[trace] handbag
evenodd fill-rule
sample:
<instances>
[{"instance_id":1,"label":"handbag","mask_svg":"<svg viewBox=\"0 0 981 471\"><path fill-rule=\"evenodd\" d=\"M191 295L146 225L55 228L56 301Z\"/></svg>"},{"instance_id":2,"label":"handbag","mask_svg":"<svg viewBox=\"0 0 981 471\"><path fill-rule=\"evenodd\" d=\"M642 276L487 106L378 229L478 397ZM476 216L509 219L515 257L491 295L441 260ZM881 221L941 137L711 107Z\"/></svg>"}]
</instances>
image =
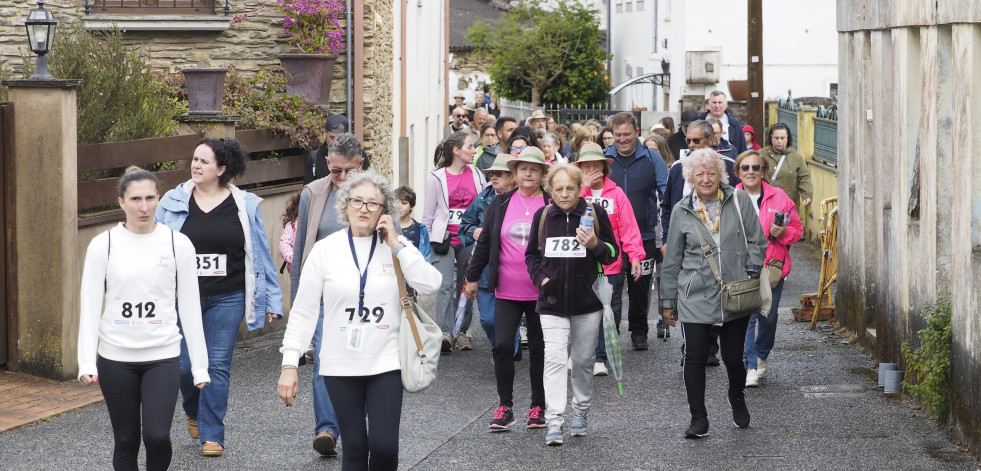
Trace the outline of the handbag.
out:
<instances>
[{"instance_id":1,"label":"handbag","mask_svg":"<svg viewBox=\"0 0 981 471\"><path fill-rule=\"evenodd\" d=\"M783 270L784 262L776 259L772 259L766 263L765 271L767 275L771 289L775 289L783 277Z\"/></svg>"},{"instance_id":2,"label":"handbag","mask_svg":"<svg viewBox=\"0 0 981 471\"><path fill-rule=\"evenodd\" d=\"M436 377L442 339L442 330L432 319L414 300L414 294L410 299L398 257L393 255L394 267L400 294L400 301L403 312L400 322L400 328L398 340L398 350L401 369L401 377L404 390L411 393L422 391L429 387Z\"/></svg>"},{"instance_id":3,"label":"handbag","mask_svg":"<svg viewBox=\"0 0 981 471\"><path fill-rule=\"evenodd\" d=\"M441 255L446 255L449 251L451 244L450 240L452 236L447 231L442 242L430 242L432 252Z\"/></svg>"},{"instance_id":4,"label":"handbag","mask_svg":"<svg viewBox=\"0 0 981 471\"><path fill-rule=\"evenodd\" d=\"M748 278L725 283L718 265L712 255L712 248L706 241L699 228L704 226L693 213L692 215L697 221L695 231L701 245L702 252L709 264L714 276L721 287L722 305L724 311L737 316L760 312L764 302L761 284L759 278ZM744 243L748 252L748 239L746 239L745 228L742 221L742 215L738 200L738 196L734 193L740 224L743 229ZM770 295L769 285L767 283L765 294Z\"/></svg>"}]
</instances>

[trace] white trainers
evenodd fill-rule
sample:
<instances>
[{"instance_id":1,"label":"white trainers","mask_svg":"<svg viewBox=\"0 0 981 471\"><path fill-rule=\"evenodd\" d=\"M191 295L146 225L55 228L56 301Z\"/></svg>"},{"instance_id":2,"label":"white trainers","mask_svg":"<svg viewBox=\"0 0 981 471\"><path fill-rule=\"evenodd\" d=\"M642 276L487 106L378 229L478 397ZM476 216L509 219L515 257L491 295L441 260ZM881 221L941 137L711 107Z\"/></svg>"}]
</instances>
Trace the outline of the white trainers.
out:
<instances>
[{"instance_id":1,"label":"white trainers","mask_svg":"<svg viewBox=\"0 0 981 471\"><path fill-rule=\"evenodd\" d=\"M758 359L758 365L757 369L759 377L763 377L767 371L767 360L765 359Z\"/></svg>"},{"instance_id":2,"label":"white trainers","mask_svg":"<svg viewBox=\"0 0 981 471\"><path fill-rule=\"evenodd\" d=\"M749 369L747 372L745 387L758 387L759 383L759 377L757 369Z\"/></svg>"},{"instance_id":3,"label":"white trainers","mask_svg":"<svg viewBox=\"0 0 981 471\"><path fill-rule=\"evenodd\" d=\"M609 376L609 370L603 362L595 362L593 372L595 376Z\"/></svg>"}]
</instances>

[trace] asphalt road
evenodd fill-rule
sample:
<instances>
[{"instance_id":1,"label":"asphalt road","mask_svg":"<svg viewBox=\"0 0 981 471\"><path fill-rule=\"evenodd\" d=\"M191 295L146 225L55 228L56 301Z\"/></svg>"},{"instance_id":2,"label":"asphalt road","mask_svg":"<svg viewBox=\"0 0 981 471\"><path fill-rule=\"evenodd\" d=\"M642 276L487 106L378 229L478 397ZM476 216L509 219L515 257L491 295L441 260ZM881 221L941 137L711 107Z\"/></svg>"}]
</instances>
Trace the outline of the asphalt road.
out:
<instances>
[{"instance_id":1,"label":"asphalt road","mask_svg":"<svg viewBox=\"0 0 981 471\"><path fill-rule=\"evenodd\" d=\"M437 383L424 393L405 395L400 436L400 468L424 470L542 469L609 470L700 469L830 470L851 469L981 470L981 465L972 455L959 451L957 445L906 397L881 393L871 360L824 324L816 332L793 320L789 308L797 304L801 293L816 291L818 270L816 245L794 247L795 272L787 283L782 302L776 346L770 358L770 369L759 388L748 390L747 401L753 421L750 429L734 429L725 396L725 374L722 368L709 368L707 394L711 435L695 442L682 437L689 418L682 384L678 334L665 343L654 339L646 353L624 349L624 397L618 395L613 377L596 377L588 438L567 438L563 447L545 447L543 430L526 430L518 420L510 432L490 434L487 428L497 402L490 348L482 333L475 339L475 350L442 357ZM285 408L274 392L280 364L276 338L263 338L241 344L233 366L230 406L227 418L225 457L202 458L199 444L187 437L179 404L173 427L174 457L172 469L233 469L237 470L310 469L340 470L339 458L321 458L312 450L313 420L309 387L302 388L293 408ZM0 434L0 468L7 470L111 469L112 437L105 405L100 403ZM517 364L515 411L523 415L529 400L527 360ZM802 388L831 385L848 393L807 398ZM301 384L310 384L311 367L301 367ZM629 346L629 336L624 330L622 340Z\"/></svg>"}]
</instances>

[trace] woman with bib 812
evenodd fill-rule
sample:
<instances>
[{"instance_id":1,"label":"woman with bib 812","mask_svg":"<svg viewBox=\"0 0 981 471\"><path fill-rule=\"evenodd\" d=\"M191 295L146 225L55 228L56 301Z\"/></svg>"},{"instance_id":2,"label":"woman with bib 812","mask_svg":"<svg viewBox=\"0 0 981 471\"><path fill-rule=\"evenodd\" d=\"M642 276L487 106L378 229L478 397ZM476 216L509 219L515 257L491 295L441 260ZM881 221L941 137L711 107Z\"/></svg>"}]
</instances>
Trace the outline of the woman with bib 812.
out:
<instances>
[{"instance_id":1,"label":"woman with bib 812","mask_svg":"<svg viewBox=\"0 0 981 471\"><path fill-rule=\"evenodd\" d=\"M199 393L190 382L186 345L182 343L181 364L181 391L189 436L202 442L202 454L206 456L222 456L224 449L224 419L227 409L231 361L239 327L244 316L249 330L261 328L266 320L270 321L282 317L282 295L258 205L262 198L237 188L229 182L244 172L247 158L236 140L207 138L197 144L191 163L191 179L166 193L156 211L156 220L188 236L196 249L202 316L209 360L209 372L212 382L208 389Z\"/></svg>"}]
</instances>

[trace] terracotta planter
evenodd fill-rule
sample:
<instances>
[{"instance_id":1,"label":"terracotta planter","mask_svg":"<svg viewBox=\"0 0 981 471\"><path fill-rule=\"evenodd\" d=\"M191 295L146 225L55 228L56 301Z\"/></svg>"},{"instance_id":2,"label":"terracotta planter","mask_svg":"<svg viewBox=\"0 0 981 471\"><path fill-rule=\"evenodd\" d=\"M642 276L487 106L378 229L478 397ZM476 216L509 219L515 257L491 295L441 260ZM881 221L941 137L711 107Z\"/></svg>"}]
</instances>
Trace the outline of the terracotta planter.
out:
<instances>
[{"instance_id":1,"label":"terracotta planter","mask_svg":"<svg viewBox=\"0 0 981 471\"><path fill-rule=\"evenodd\" d=\"M288 75L287 87L287 95L298 95L306 102L313 105L324 106L329 105L329 95L332 82L334 66L338 56L334 54L329 55L315 54L279 54L278 56L285 71Z\"/></svg>"},{"instance_id":2,"label":"terracotta planter","mask_svg":"<svg viewBox=\"0 0 981 471\"><path fill-rule=\"evenodd\" d=\"M187 68L182 70L187 88L189 109L188 114L193 115L222 115L222 110L225 76L228 70L227 68Z\"/></svg>"},{"instance_id":3,"label":"terracotta planter","mask_svg":"<svg viewBox=\"0 0 981 471\"><path fill-rule=\"evenodd\" d=\"M749 97L749 87L748 80L731 80L727 81L730 94L730 99L736 101L746 101Z\"/></svg>"}]
</instances>

